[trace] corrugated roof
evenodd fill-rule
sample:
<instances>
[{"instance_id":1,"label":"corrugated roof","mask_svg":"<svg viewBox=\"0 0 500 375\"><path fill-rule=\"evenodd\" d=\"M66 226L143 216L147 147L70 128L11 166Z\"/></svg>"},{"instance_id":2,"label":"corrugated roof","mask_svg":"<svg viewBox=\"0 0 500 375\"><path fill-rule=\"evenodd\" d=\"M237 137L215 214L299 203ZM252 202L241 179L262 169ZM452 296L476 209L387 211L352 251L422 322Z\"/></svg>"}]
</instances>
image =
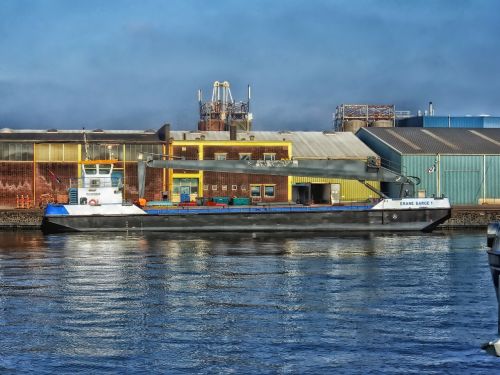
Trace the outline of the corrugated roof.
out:
<instances>
[{"instance_id":1,"label":"corrugated roof","mask_svg":"<svg viewBox=\"0 0 500 375\"><path fill-rule=\"evenodd\" d=\"M82 130L59 130L55 131L37 130L16 130L4 128L0 130L0 141L21 142L83 142L83 134ZM114 130L98 131L89 130L85 132L88 142L113 142L138 143L159 142L158 134L156 132L146 131Z\"/></svg>"},{"instance_id":2,"label":"corrugated roof","mask_svg":"<svg viewBox=\"0 0 500 375\"><path fill-rule=\"evenodd\" d=\"M303 131L283 132L261 131L254 131L252 132L238 132L237 139L249 141L253 135L253 141L291 141L293 149L292 151L294 158L307 159L364 159L369 156L378 156L352 133L348 132L337 132L333 133L325 132ZM176 140L183 140L183 134L186 134L186 140L192 140L199 139L203 135L206 140L229 140L229 132L212 131L196 132L171 131L171 136Z\"/></svg>"},{"instance_id":3,"label":"corrugated roof","mask_svg":"<svg viewBox=\"0 0 500 375\"><path fill-rule=\"evenodd\" d=\"M397 128L362 128L359 132L366 132L379 139L401 154L500 154L500 129L478 129L450 128Z\"/></svg>"},{"instance_id":4,"label":"corrugated roof","mask_svg":"<svg viewBox=\"0 0 500 375\"><path fill-rule=\"evenodd\" d=\"M351 132L337 133L306 131L283 132L263 131L255 131L253 132L238 132L236 139L250 141L292 141L293 154L294 158L311 159L364 159L369 156L377 155ZM0 141L15 142L83 142L83 134L81 130L59 130L55 132L43 130L22 130L0 129ZM85 131L88 142L144 143L160 142L157 132L132 130L105 130L103 131ZM170 135L175 140L200 140L203 136L206 141L229 141L229 131L171 131Z\"/></svg>"}]
</instances>

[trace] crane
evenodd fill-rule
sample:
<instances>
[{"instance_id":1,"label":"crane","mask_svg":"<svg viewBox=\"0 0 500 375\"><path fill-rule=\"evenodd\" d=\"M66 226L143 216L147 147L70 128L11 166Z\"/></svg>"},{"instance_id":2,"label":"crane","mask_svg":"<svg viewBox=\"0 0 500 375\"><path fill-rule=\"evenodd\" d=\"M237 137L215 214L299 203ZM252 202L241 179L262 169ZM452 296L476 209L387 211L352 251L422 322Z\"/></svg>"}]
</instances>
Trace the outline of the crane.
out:
<instances>
[{"instance_id":1,"label":"crane","mask_svg":"<svg viewBox=\"0 0 500 375\"><path fill-rule=\"evenodd\" d=\"M147 160L138 160L138 179L139 197L144 198L146 168L167 168L189 170L198 170L214 172L242 173L247 174L263 174L279 176L296 176L351 179L360 181L368 188L384 198L389 198L384 194L365 181L376 181L397 183L401 185L400 196L414 196L414 187L420 183L420 178L402 175L381 166L378 158L370 157L366 160L340 159L318 160L203 160L154 160L149 156Z\"/></svg>"}]
</instances>

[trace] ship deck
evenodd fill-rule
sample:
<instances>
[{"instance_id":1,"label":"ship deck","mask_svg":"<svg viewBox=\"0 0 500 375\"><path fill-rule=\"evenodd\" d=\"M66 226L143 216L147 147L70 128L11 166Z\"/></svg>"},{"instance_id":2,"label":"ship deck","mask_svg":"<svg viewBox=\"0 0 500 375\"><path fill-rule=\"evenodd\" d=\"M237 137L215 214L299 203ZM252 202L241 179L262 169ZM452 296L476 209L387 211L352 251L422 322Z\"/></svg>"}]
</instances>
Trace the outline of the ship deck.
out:
<instances>
[{"instance_id":1,"label":"ship deck","mask_svg":"<svg viewBox=\"0 0 500 375\"><path fill-rule=\"evenodd\" d=\"M220 214L243 213L281 213L320 212L343 211L360 211L372 209L372 204L366 205L334 206L330 205L298 206L293 205L285 206L227 206L221 207L197 206L175 207L145 208L144 211L150 215L175 215L198 214Z\"/></svg>"}]
</instances>

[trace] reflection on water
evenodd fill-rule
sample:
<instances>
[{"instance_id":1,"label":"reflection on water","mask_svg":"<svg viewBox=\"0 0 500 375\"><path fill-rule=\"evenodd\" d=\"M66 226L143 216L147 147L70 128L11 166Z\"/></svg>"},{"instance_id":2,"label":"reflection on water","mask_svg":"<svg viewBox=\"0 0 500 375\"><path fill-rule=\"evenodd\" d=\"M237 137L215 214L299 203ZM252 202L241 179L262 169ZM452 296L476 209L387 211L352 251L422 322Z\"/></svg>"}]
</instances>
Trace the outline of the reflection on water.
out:
<instances>
[{"instance_id":1,"label":"reflection on water","mask_svg":"<svg viewBox=\"0 0 500 375\"><path fill-rule=\"evenodd\" d=\"M403 235L320 236L244 234L178 235L77 234L44 236L38 232L0 232L0 371L73 373L79 371L105 373L130 372L164 373L181 372L293 373L372 372L463 373L495 370L498 362L478 349L482 342L493 338L496 328L496 303L487 266L483 233L446 233Z\"/></svg>"}]
</instances>

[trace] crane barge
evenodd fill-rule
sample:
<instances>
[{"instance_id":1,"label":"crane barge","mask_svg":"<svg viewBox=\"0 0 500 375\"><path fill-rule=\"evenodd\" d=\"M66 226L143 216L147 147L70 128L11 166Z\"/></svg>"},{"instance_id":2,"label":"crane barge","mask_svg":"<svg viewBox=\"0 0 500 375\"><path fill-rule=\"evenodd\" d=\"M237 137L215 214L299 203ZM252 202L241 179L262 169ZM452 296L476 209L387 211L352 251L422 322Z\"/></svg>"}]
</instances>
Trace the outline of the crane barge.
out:
<instances>
[{"instance_id":1,"label":"crane barge","mask_svg":"<svg viewBox=\"0 0 500 375\"><path fill-rule=\"evenodd\" d=\"M449 218L451 210L448 198L412 198L418 178L401 175L380 166L376 157L365 160L242 160L238 161L200 160L154 160L150 158L138 161L139 196L144 197L146 168L165 168L285 176L300 176L357 179L382 197L378 203L355 206L320 206L314 207L297 205L230 207L185 207L148 210L132 205L94 200L94 204L82 200L76 205L49 205L46 209L42 225L43 231L47 233L75 231L105 232L116 231L206 232L236 232L281 231L324 232L411 231L430 231ZM394 199L388 197L365 182L375 180L401 184L401 197ZM103 168L106 174L98 177L106 179L111 176L110 168ZM97 178L94 173L90 178ZM114 195L119 194L115 188Z\"/></svg>"}]
</instances>

